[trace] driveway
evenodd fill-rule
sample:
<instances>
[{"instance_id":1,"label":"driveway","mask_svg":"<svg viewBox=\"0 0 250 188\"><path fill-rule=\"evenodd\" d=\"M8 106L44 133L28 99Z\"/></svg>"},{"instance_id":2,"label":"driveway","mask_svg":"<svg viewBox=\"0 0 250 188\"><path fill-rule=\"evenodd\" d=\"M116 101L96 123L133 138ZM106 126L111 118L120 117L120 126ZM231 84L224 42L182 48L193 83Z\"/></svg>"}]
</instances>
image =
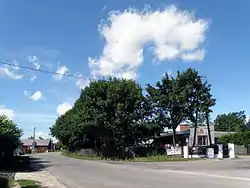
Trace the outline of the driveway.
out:
<instances>
[{"instance_id":1,"label":"driveway","mask_svg":"<svg viewBox=\"0 0 250 188\"><path fill-rule=\"evenodd\" d=\"M54 176L66 186L70 188L149 188L161 187L174 188L191 188L195 187L210 188L212 187L217 188L240 188L250 186L250 158L233 160L210 160L200 161L155 163L128 163L87 161L69 158L60 155L60 153L47 153L38 155L41 161L46 161L46 170Z\"/></svg>"}]
</instances>

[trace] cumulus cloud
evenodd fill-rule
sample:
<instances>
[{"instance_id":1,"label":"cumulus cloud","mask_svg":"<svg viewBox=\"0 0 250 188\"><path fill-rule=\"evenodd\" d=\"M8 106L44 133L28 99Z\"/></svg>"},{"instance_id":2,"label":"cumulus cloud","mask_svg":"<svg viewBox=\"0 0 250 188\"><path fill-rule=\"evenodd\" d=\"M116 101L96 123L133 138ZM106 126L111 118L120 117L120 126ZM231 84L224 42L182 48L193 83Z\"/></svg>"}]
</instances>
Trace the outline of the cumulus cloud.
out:
<instances>
[{"instance_id":1,"label":"cumulus cloud","mask_svg":"<svg viewBox=\"0 0 250 188\"><path fill-rule=\"evenodd\" d=\"M27 56L27 60L31 63L33 64L33 65L37 70L40 69L41 66L39 62L38 63L38 59L37 56Z\"/></svg>"},{"instance_id":2,"label":"cumulus cloud","mask_svg":"<svg viewBox=\"0 0 250 188\"><path fill-rule=\"evenodd\" d=\"M78 80L77 79L76 85L78 88L83 89L87 86L89 85L90 81L88 78L82 78Z\"/></svg>"},{"instance_id":3,"label":"cumulus cloud","mask_svg":"<svg viewBox=\"0 0 250 188\"><path fill-rule=\"evenodd\" d=\"M61 80L62 79L64 74L70 70L65 66L61 66L61 68L60 66L56 72L58 75L53 75L53 78L56 80Z\"/></svg>"},{"instance_id":4,"label":"cumulus cloud","mask_svg":"<svg viewBox=\"0 0 250 188\"><path fill-rule=\"evenodd\" d=\"M250 120L250 116L246 116L246 122L249 122Z\"/></svg>"},{"instance_id":5,"label":"cumulus cloud","mask_svg":"<svg viewBox=\"0 0 250 188\"><path fill-rule=\"evenodd\" d=\"M31 77L30 80L32 82L37 78L35 74L34 76Z\"/></svg>"},{"instance_id":6,"label":"cumulus cloud","mask_svg":"<svg viewBox=\"0 0 250 188\"><path fill-rule=\"evenodd\" d=\"M44 98L41 92L40 90L39 92L39 90L31 94L29 91L24 90L24 92L25 96L26 96L30 99L34 101L37 101L42 99L43 98Z\"/></svg>"},{"instance_id":7,"label":"cumulus cloud","mask_svg":"<svg viewBox=\"0 0 250 188\"><path fill-rule=\"evenodd\" d=\"M66 112L72 108L72 105L68 103L62 103L58 105L56 110L58 115L60 116L65 114Z\"/></svg>"},{"instance_id":8,"label":"cumulus cloud","mask_svg":"<svg viewBox=\"0 0 250 188\"><path fill-rule=\"evenodd\" d=\"M119 77L134 78L138 77L137 70L142 64L144 59L143 54L146 47L150 47L153 51L154 60L162 61L180 59L186 61L201 61L204 57L205 52L202 46L205 39L205 34L208 27L208 21L201 19L196 19L193 13L191 13L177 9L175 6L170 6L162 10L158 10L154 11L149 9L141 11L134 9L129 9L122 12L111 12L107 21L104 21L100 24L99 29L100 35L104 37L105 43L101 56L97 58L89 58L89 66L93 77L100 76L107 76L109 75Z\"/></svg>"},{"instance_id":9,"label":"cumulus cloud","mask_svg":"<svg viewBox=\"0 0 250 188\"><path fill-rule=\"evenodd\" d=\"M8 117L9 119L13 119L14 115L14 111L11 109L7 108L3 105L0 105L0 115L4 115Z\"/></svg>"},{"instance_id":10,"label":"cumulus cloud","mask_svg":"<svg viewBox=\"0 0 250 188\"><path fill-rule=\"evenodd\" d=\"M16 67L7 65L4 65L0 66L0 75L7 76L12 79L16 80L24 78L23 77L23 75L18 73L19 69L19 67ZM11 64L18 65L19 65L17 61L14 60Z\"/></svg>"}]
</instances>

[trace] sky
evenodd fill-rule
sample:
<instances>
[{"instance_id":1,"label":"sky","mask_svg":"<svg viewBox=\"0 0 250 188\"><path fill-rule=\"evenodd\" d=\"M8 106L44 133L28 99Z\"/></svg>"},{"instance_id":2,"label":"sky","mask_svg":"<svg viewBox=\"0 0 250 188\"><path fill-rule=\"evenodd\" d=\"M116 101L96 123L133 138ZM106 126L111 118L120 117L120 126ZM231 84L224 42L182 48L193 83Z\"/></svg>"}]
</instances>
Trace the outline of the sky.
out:
<instances>
[{"instance_id":1,"label":"sky","mask_svg":"<svg viewBox=\"0 0 250 188\"><path fill-rule=\"evenodd\" d=\"M212 119L218 114L244 110L246 115L250 115L250 84L249 79L250 61L250 36L250 24L247 20L250 15L250 1L219 0L202 1L194 0L135 0L94 0L90 1L76 0L72 1L50 0L37 1L27 0L0 0L0 61L22 66L27 66L35 69L73 75L80 78L63 77L4 65L0 65L0 114L5 114L19 125L24 131L24 137L31 136L34 126L38 136L48 137L49 127L55 122L56 118L71 108L75 100L79 97L81 88L86 87L91 79L96 79L110 75L117 77L136 79L143 87L148 83L154 84L162 78L163 73L167 72L174 76L177 70L183 70L189 67L197 69L208 81L212 86L212 93L216 100L216 105L213 109Z\"/></svg>"}]
</instances>

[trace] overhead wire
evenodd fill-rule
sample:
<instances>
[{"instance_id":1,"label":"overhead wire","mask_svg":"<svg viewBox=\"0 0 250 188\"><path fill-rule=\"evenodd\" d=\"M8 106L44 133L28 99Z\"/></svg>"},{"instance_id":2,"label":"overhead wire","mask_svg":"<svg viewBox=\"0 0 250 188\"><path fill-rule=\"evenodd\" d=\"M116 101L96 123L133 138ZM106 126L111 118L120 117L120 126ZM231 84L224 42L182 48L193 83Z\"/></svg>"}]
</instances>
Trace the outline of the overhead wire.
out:
<instances>
[{"instance_id":1,"label":"overhead wire","mask_svg":"<svg viewBox=\"0 0 250 188\"><path fill-rule=\"evenodd\" d=\"M43 73L56 75L65 77L78 78L78 79L89 78L87 77L80 76L69 74L64 73L66 74L64 74L56 72L46 70L42 69L39 68L39 69L31 67L19 65L6 62L2 61L0 61L0 64L5 65L12 67L14 67L23 69L32 71L39 72Z\"/></svg>"},{"instance_id":2,"label":"overhead wire","mask_svg":"<svg viewBox=\"0 0 250 188\"><path fill-rule=\"evenodd\" d=\"M65 77L68 77L80 79L87 79L92 80L92 78L91 77L81 76L74 75L70 74L65 74L67 73L64 74L52 71L50 71L42 69L39 68L39 69L27 66L24 66L16 64L6 62L2 61L0 61L0 65L3 64L1 65L6 65L12 67L28 70L38 72L49 74ZM142 90L147 90L144 88L142 88Z\"/></svg>"}]
</instances>

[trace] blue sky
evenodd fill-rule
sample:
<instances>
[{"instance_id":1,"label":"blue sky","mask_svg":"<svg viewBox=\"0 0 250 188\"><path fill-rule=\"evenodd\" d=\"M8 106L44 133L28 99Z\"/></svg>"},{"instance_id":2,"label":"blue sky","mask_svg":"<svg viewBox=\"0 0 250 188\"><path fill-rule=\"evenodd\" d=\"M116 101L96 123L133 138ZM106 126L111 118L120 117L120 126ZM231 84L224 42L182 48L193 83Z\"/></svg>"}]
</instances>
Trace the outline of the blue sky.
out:
<instances>
[{"instance_id":1,"label":"blue sky","mask_svg":"<svg viewBox=\"0 0 250 188\"><path fill-rule=\"evenodd\" d=\"M0 66L0 81L2 89L0 93L0 113L9 115L25 132L25 136L31 135L33 127L37 127L37 133L42 136L46 135L50 126L60 114L64 113L73 103L80 93L80 88L86 86L89 81L87 77L96 78L110 74L114 76L135 78L143 85L149 82L153 84L160 79L164 72L168 72L174 75L177 69L184 69L190 66L199 70L201 74L207 77L208 81L212 84L213 94L217 101L214 111L213 118L219 113L244 110L250 116L250 89L248 80L250 67L249 59L250 25L247 20L250 15L250 2L238 3L226 0L217 1L179 0L175 1L169 0L139 0L135 1L129 0L97 0L87 1L77 0L73 1L46 0L42 1L22 0L0 0L0 60L11 63L46 70L86 77L86 79L64 78L47 74L19 69L15 69L5 66Z\"/></svg>"}]
</instances>

